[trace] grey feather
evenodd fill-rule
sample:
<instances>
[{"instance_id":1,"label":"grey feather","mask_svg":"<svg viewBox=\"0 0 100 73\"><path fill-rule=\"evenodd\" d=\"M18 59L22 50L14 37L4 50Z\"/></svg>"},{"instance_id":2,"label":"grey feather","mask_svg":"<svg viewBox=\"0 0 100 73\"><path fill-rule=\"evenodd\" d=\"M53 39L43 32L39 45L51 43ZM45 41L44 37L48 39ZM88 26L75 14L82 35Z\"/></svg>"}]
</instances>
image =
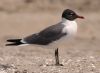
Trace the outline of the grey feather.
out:
<instances>
[{"instance_id":1,"label":"grey feather","mask_svg":"<svg viewBox=\"0 0 100 73\"><path fill-rule=\"evenodd\" d=\"M24 39L25 42L31 44L45 45L51 44L50 43L55 41L61 38L66 35L66 33L62 33L62 30L64 27L65 26L60 24L62 23L57 23L59 24L53 25L51 26L38 33L34 34L31 35L25 38Z\"/></svg>"}]
</instances>

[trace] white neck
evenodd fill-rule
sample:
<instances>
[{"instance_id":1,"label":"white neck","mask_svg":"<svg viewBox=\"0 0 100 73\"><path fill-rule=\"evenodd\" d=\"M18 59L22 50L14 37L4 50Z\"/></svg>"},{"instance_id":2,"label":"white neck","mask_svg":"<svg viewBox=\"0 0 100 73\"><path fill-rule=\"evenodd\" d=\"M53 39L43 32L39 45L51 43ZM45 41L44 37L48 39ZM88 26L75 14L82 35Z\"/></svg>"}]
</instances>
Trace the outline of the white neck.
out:
<instances>
[{"instance_id":1,"label":"white neck","mask_svg":"<svg viewBox=\"0 0 100 73\"><path fill-rule=\"evenodd\" d=\"M64 18L62 18L62 21L61 21L64 26L65 24L64 30L63 28L63 32L65 32L71 34L71 35L77 32L77 23L75 21L71 21Z\"/></svg>"},{"instance_id":2,"label":"white neck","mask_svg":"<svg viewBox=\"0 0 100 73\"><path fill-rule=\"evenodd\" d=\"M65 25L72 24L76 24L76 23L73 19L73 21L65 19L66 18L62 18L62 22L61 20L62 24L67 24Z\"/></svg>"},{"instance_id":3,"label":"white neck","mask_svg":"<svg viewBox=\"0 0 100 73\"><path fill-rule=\"evenodd\" d=\"M65 18L62 18L62 21L60 22L65 23L71 23L76 22L74 20L72 21Z\"/></svg>"}]
</instances>

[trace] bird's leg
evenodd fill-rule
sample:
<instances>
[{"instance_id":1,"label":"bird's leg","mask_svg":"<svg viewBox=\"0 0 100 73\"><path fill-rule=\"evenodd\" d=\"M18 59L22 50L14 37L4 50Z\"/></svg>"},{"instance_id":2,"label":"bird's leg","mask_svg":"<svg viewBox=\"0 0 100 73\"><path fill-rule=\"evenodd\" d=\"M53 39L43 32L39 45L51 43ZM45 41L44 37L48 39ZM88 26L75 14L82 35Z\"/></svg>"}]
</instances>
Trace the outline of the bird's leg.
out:
<instances>
[{"instance_id":1,"label":"bird's leg","mask_svg":"<svg viewBox=\"0 0 100 73\"><path fill-rule=\"evenodd\" d=\"M54 65L59 66L63 66L63 65L59 63L59 54L58 49L59 48L55 49L55 60L56 64Z\"/></svg>"}]
</instances>

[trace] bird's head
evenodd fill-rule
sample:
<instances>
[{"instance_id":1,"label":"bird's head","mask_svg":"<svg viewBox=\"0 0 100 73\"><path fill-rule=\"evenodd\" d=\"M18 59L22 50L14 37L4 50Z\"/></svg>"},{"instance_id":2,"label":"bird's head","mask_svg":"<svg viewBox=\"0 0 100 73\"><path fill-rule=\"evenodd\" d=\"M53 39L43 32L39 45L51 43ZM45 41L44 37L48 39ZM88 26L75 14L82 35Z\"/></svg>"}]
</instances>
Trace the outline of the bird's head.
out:
<instances>
[{"instance_id":1,"label":"bird's head","mask_svg":"<svg viewBox=\"0 0 100 73\"><path fill-rule=\"evenodd\" d=\"M69 9L65 9L67 10L64 10L62 14L62 18L64 18L71 21L75 20L77 18L85 19L83 18L85 17L77 15L75 12Z\"/></svg>"}]
</instances>

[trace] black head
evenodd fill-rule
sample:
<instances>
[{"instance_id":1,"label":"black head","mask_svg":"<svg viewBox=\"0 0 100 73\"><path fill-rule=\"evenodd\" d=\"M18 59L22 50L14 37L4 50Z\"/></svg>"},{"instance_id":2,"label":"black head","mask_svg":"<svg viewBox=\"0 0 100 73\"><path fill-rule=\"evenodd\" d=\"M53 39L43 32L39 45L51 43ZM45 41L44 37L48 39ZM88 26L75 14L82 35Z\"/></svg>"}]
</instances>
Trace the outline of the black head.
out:
<instances>
[{"instance_id":1,"label":"black head","mask_svg":"<svg viewBox=\"0 0 100 73\"><path fill-rule=\"evenodd\" d=\"M64 18L68 20L72 20L71 21L76 19L77 18L85 19L83 18L85 17L77 15L75 12L69 9L68 9L64 10L64 11L62 15L62 18Z\"/></svg>"}]
</instances>

